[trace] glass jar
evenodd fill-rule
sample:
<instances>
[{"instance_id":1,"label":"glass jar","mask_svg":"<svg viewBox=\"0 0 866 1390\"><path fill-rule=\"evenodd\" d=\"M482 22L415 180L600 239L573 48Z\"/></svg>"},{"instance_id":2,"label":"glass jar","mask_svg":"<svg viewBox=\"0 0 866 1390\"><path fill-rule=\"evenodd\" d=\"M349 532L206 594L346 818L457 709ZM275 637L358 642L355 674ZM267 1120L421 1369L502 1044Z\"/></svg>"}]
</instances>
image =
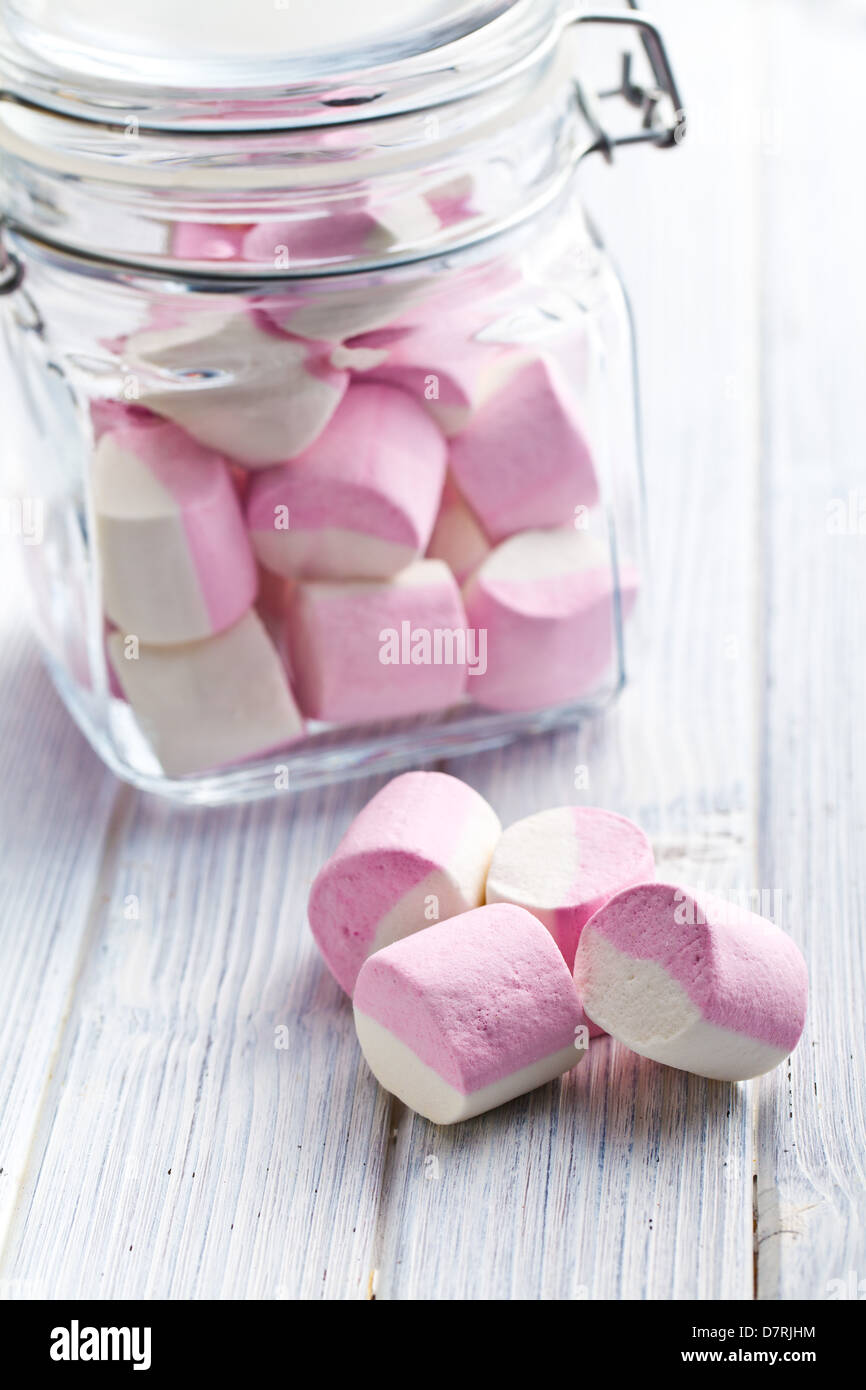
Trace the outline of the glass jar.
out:
<instances>
[{"instance_id":1,"label":"glass jar","mask_svg":"<svg viewBox=\"0 0 866 1390\"><path fill-rule=\"evenodd\" d=\"M678 96L657 29L629 11L590 16L550 0L402 0L360 7L332 0L307 8L307 28L277 2L238 32L235 0L197 7L160 1L137 12L70 0L59 17L36 0L7 0L0 66L4 266L0 283L13 482L5 504L19 531L36 627L57 689L88 740L120 778L178 800L207 803L245 799L362 772L414 765L569 724L607 705L625 682L635 605L644 579L642 499L631 327L622 288L579 202L577 168L587 153L637 141L674 145L684 127ZM649 58L650 85L637 86L628 60L617 94L642 111L642 126L616 139L604 131L595 102L576 79L587 24L634 25Z\"/></svg>"}]
</instances>

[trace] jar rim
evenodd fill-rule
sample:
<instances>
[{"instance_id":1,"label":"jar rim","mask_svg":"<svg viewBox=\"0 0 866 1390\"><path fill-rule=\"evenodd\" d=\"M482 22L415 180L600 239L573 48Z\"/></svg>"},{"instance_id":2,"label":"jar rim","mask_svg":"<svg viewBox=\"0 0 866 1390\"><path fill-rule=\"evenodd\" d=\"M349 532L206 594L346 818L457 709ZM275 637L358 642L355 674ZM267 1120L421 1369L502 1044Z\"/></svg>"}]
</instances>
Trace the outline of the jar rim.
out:
<instances>
[{"instance_id":1,"label":"jar rim","mask_svg":"<svg viewBox=\"0 0 866 1390\"><path fill-rule=\"evenodd\" d=\"M421 111L478 94L489 86L507 80L558 40L567 7L563 0L470 0L458 6L458 21L407 32L370 46L329 50L316 61L305 55L257 56L202 66L196 82L196 64L186 56L181 67L163 58L153 64L127 55L97 54L83 45L60 40L41 43L33 28L13 21L16 0L6 0L0 18L0 97L84 122L123 127L133 118L138 128L193 133L304 129L340 125Z\"/></svg>"}]
</instances>

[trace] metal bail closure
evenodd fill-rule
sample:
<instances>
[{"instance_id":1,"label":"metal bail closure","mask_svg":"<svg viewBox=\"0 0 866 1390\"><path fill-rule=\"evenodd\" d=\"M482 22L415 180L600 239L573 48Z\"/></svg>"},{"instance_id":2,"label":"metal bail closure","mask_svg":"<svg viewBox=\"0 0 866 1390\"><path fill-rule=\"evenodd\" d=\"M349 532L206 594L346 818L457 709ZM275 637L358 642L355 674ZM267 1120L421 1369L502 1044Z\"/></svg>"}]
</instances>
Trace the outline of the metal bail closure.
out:
<instances>
[{"instance_id":1,"label":"metal bail closure","mask_svg":"<svg viewBox=\"0 0 866 1390\"><path fill-rule=\"evenodd\" d=\"M622 53L622 75L619 87L591 95L578 82L577 93L584 115L594 132L595 142L586 153L601 151L609 163L617 146L641 143L652 143L664 149L681 143L686 133L686 116L662 35L656 24L642 14L609 12L579 12L566 17L565 26L573 25L627 26L638 31L654 78L655 86L643 86L632 81L632 53ZM601 101L618 97L643 112L640 130L615 137L605 129L600 112ZM631 11L639 10L638 0L627 0ZM668 115L661 114L665 107Z\"/></svg>"},{"instance_id":2,"label":"metal bail closure","mask_svg":"<svg viewBox=\"0 0 866 1390\"><path fill-rule=\"evenodd\" d=\"M3 239L3 223L0 221L0 296L9 295L15 292L20 286L24 278L24 268L20 261L8 250Z\"/></svg>"}]
</instances>

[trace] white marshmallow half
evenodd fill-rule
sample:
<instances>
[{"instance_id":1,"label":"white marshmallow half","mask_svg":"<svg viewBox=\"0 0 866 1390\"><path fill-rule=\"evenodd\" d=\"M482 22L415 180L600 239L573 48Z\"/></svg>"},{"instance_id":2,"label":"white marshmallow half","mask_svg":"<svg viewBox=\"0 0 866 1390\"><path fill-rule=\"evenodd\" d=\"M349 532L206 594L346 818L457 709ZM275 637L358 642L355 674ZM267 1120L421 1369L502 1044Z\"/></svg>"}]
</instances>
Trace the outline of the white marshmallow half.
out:
<instances>
[{"instance_id":1,"label":"white marshmallow half","mask_svg":"<svg viewBox=\"0 0 866 1390\"><path fill-rule=\"evenodd\" d=\"M657 962L637 960L602 938L590 937L581 961L580 986L583 1004L596 1024L625 1043L635 1054L715 1080L738 1081L762 1075L783 1062L790 1050L748 1037L706 1021L681 985Z\"/></svg>"},{"instance_id":2,"label":"white marshmallow half","mask_svg":"<svg viewBox=\"0 0 866 1390\"><path fill-rule=\"evenodd\" d=\"M142 332L129 340L126 349L127 370L140 374L139 403L179 424L200 441L250 468L271 465L298 455L317 438L332 417L349 383L348 373L335 370L321 353L316 353L309 344L263 328L251 312L220 313L196 311L182 327Z\"/></svg>"},{"instance_id":3,"label":"white marshmallow half","mask_svg":"<svg viewBox=\"0 0 866 1390\"><path fill-rule=\"evenodd\" d=\"M380 1084L409 1107L436 1124L452 1124L476 1117L550 1082L573 1068L582 1055L572 1045L526 1066L469 1094L462 1093L446 1081L431 1067L422 1062L409 1046L396 1037L386 1028L356 1009L354 1014L357 1036L366 1062Z\"/></svg>"},{"instance_id":4,"label":"white marshmallow half","mask_svg":"<svg viewBox=\"0 0 866 1390\"><path fill-rule=\"evenodd\" d=\"M111 662L124 693L165 773L171 777L207 771L270 752L297 740L304 732L303 722L292 699L284 669L259 617L252 611L225 632L199 642L173 646L152 646L130 643L121 632L111 634L108 644Z\"/></svg>"}]
</instances>

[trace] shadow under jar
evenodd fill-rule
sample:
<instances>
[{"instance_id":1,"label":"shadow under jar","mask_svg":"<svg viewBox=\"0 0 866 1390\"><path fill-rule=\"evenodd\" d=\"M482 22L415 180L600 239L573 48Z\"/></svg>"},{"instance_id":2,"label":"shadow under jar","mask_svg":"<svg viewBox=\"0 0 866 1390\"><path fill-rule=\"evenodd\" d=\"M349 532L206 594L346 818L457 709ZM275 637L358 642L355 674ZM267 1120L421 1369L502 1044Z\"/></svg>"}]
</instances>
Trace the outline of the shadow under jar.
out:
<instances>
[{"instance_id":1,"label":"shadow under jar","mask_svg":"<svg viewBox=\"0 0 866 1390\"><path fill-rule=\"evenodd\" d=\"M573 723L608 704L624 683L634 608L644 580L643 513L631 327L623 291L580 204L578 168L586 154L637 141L674 145L685 126L659 31L632 9L591 16L547 0L356 5L324 0L299 24L283 6L261 7L238 34L235 3L207 3L207 24L191 23L196 7L156 3L120 24L111 5L71 0L46 29L42 6L14 0L3 7L0 120L4 218L0 308L9 394L11 496L38 524L23 551L35 622L53 678L79 727L118 777L181 802L237 801L359 773L414 765ZM643 43L647 84L637 86L629 58L616 94L641 113L640 127L614 139L577 76L589 24L630 31Z\"/></svg>"}]
</instances>

